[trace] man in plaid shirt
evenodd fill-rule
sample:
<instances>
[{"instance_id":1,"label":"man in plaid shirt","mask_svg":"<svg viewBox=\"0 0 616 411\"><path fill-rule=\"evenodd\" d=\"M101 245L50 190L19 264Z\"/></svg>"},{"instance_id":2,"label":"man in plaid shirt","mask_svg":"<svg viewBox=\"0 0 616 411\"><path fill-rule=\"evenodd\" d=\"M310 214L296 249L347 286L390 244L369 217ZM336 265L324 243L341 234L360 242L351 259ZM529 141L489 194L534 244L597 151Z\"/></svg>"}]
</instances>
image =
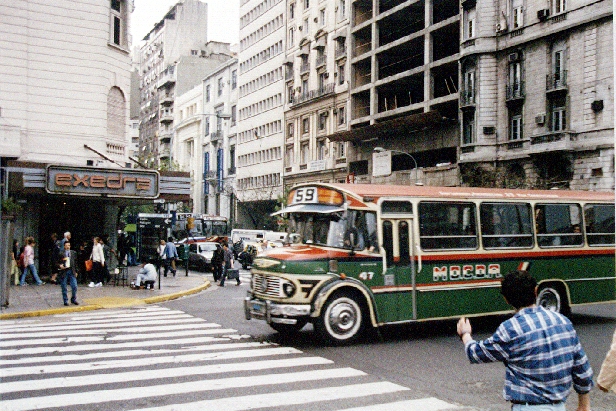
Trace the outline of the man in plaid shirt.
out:
<instances>
[{"instance_id":1,"label":"man in plaid shirt","mask_svg":"<svg viewBox=\"0 0 616 411\"><path fill-rule=\"evenodd\" d=\"M475 341L471 336L472 329L469 320L463 317L458 322L457 331L465 346L466 354L471 363L503 362L506 367L506 379L503 393L505 400L512 402L512 411L532 410L551 411L565 411L565 402L572 388L578 393L578 404L577 411L590 411L590 400L588 394L592 387L593 372L575 331L570 321L563 315L536 306L537 281L525 271L516 271L504 276L501 287L501 292L508 304L512 305L516 311L514 316L500 325L494 335L484 341Z\"/></svg>"}]
</instances>

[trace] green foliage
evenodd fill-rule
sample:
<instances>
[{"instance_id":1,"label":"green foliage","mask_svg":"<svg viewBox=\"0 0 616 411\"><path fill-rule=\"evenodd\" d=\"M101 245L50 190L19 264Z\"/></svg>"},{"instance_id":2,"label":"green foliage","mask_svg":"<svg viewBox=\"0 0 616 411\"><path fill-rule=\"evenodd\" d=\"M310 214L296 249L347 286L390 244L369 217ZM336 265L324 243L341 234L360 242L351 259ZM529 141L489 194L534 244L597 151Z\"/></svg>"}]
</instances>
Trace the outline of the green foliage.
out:
<instances>
[{"instance_id":1,"label":"green foliage","mask_svg":"<svg viewBox=\"0 0 616 411\"><path fill-rule=\"evenodd\" d=\"M14 215L18 213L22 210L22 206L15 201L12 197L9 197L5 199L4 198L1 202L1 207L3 215L4 214L10 215Z\"/></svg>"}]
</instances>

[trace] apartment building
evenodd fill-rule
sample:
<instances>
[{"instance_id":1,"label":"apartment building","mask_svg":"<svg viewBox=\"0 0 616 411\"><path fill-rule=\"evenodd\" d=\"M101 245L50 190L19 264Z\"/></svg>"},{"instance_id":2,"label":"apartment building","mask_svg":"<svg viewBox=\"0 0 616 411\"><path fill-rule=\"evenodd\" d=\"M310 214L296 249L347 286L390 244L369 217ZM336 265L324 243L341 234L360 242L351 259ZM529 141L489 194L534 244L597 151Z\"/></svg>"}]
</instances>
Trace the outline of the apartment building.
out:
<instances>
[{"instance_id":1,"label":"apartment building","mask_svg":"<svg viewBox=\"0 0 616 411\"><path fill-rule=\"evenodd\" d=\"M614 190L614 78L613 3L604 1L499 1L467 0L462 2L462 19L460 61L460 89L461 126L460 169L468 184L495 184L514 187L561 188L592 190Z\"/></svg>"},{"instance_id":2,"label":"apartment building","mask_svg":"<svg viewBox=\"0 0 616 411\"><path fill-rule=\"evenodd\" d=\"M349 17L350 3L344 0L316 1L293 0L287 3L286 18L285 99L284 183L287 189L297 183L310 181L343 182L347 180L347 174L350 144L345 141L330 141L328 136L348 129L349 91L349 55L348 50L350 21Z\"/></svg>"},{"instance_id":3,"label":"apartment building","mask_svg":"<svg viewBox=\"0 0 616 411\"><path fill-rule=\"evenodd\" d=\"M191 170L192 190L192 212L224 216L233 222L235 217L235 194L234 183L236 171L235 161L237 116L238 70L237 59L232 58L217 67L206 75L201 84L182 94L177 96L175 104L176 109L174 122L176 126L173 151L175 160L184 170Z\"/></svg>"},{"instance_id":4,"label":"apartment building","mask_svg":"<svg viewBox=\"0 0 616 411\"><path fill-rule=\"evenodd\" d=\"M140 80L140 162L149 167L157 166L161 162L168 163L170 158L170 146L173 133L173 107L176 83L183 83L187 89L192 88L201 81L202 77L194 77L191 63L186 73L177 65L181 57L193 56L193 60L209 54L205 47L207 40L207 4L194 0L186 0L176 3L143 39L138 53L135 57L138 61Z\"/></svg>"},{"instance_id":5,"label":"apartment building","mask_svg":"<svg viewBox=\"0 0 616 411\"><path fill-rule=\"evenodd\" d=\"M239 85L237 111L238 118L236 150L237 155L236 192L238 203L237 213L239 225L243 227L262 228L275 228L275 221L268 215L275 211L278 197L282 195L282 185L284 132L284 74L283 65L285 57L285 0L240 0L240 44L238 70Z\"/></svg>"},{"instance_id":6,"label":"apartment building","mask_svg":"<svg viewBox=\"0 0 616 411\"><path fill-rule=\"evenodd\" d=\"M409 184L409 172L414 174L413 180L421 184L456 185L458 180L456 163L459 142L458 117L458 73L460 18L459 3L442 0L409 2L400 0L355 0L350 3L350 40L349 44L350 86L349 130L335 133L327 138L333 142L345 141L349 146L348 170L350 181ZM375 147L391 152L391 175L372 177L372 166Z\"/></svg>"}]
</instances>

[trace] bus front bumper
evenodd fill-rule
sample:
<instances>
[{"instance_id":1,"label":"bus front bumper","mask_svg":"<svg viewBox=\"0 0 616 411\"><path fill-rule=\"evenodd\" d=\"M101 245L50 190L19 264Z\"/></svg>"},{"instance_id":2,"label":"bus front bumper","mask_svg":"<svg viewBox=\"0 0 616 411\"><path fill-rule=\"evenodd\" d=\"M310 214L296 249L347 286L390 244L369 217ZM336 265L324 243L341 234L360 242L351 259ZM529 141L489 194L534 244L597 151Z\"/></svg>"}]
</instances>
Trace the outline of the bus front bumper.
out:
<instances>
[{"instance_id":1,"label":"bus front bumper","mask_svg":"<svg viewBox=\"0 0 616 411\"><path fill-rule=\"evenodd\" d=\"M309 304L304 305L300 304L280 304L269 301L265 301L247 296L244 301L245 316L247 320L256 319L265 320L268 324L272 323L291 324L296 324L299 318L310 316L311 308Z\"/></svg>"}]
</instances>

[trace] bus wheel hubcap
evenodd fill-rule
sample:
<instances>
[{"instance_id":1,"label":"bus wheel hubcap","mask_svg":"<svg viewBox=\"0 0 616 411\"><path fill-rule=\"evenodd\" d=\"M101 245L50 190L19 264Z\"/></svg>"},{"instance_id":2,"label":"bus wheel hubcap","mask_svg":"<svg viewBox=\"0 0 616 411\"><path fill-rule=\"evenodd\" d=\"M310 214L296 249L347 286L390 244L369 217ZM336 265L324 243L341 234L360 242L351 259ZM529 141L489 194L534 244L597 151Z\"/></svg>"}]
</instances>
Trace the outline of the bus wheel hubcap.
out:
<instances>
[{"instance_id":1,"label":"bus wheel hubcap","mask_svg":"<svg viewBox=\"0 0 616 411\"><path fill-rule=\"evenodd\" d=\"M548 310L553 311L560 312L560 297L558 293L552 289L548 288L541 291L538 298L539 302L539 305L543 307Z\"/></svg>"},{"instance_id":2,"label":"bus wheel hubcap","mask_svg":"<svg viewBox=\"0 0 616 411\"><path fill-rule=\"evenodd\" d=\"M347 333L357 325L358 317L357 307L350 302L346 301L334 305L332 308L328 317L330 326L335 333Z\"/></svg>"}]
</instances>

